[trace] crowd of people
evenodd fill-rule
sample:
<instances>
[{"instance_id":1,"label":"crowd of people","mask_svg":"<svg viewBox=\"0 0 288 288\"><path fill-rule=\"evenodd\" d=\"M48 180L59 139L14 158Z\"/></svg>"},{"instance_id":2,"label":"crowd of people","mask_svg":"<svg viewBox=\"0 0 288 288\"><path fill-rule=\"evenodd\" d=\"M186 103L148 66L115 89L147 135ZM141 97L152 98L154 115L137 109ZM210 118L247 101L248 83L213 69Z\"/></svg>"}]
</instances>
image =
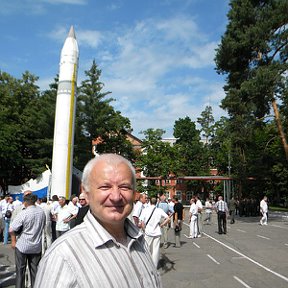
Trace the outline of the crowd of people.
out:
<instances>
[{"instance_id":1,"label":"crowd of people","mask_svg":"<svg viewBox=\"0 0 288 288\"><path fill-rule=\"evenodd\" d=\"M23 202L6 195L0 202L1 220L1 234L3 234L3 243L7 245L10 235L12 247L15 251L16 277L16 288L24 287L25 281L25 272L29 271L31 287L119 287L119 279L123 279L122 287L161 287L161 280L157 270L159 264L161 244L165 250L174 241L174 247L181 248L181 233L184 217L184 207L176 196L167 200L164 193L160 193L156 196L150 198L145 194L140 194L139 198L135 201L136 178L134 169L130 162L121 156L113 154L104 154L89 161L84 169L81 189L82 193L78 196L72 195L69 200L62 196L53 195L51 199L44 198L40 199L30 191L25 191L23 195ZM227 234L227 214L231 215L231 225L235 222L234 218L237 202L232 198L227 204L220 195L217 202L213 202L208 197L204 204L199 197L193 195L190 204L188 219L190 224L190 233L188 238L199 238L202 234L202 223L210 226L212 211L217 212L219 234ZM262 214L261 225L267 225L267 196L260 204ZM174 239L168 242L168 229L173 229Z\"/></svg>"},{"instance_id":2,"label":"crowd of people","mask_svg":"<svg viewBox=\"0 0 288 288\"><path fill-rule=\"evenodd\" d=\"M43 243L42 250L45 252L52 242L56 240L60 236L75 226L83 222L83 219L86 213L83 215L82 211L88 210L88 204L82 193L78 196L72 195L68 201L62 196L53 195L53 197L49 200L45 197L36 199L35 206L42 208L46 216L46 221L43 233ZM0 198L0 239L4 244L8 244L9 237L9 227L12 222L21 211L25 209L24 202L20 201L18 195L14 201L12 196L7 195ZM30 194L32 194L32 191L24 191L23 196Z\"/></svg>"}]
</instances>

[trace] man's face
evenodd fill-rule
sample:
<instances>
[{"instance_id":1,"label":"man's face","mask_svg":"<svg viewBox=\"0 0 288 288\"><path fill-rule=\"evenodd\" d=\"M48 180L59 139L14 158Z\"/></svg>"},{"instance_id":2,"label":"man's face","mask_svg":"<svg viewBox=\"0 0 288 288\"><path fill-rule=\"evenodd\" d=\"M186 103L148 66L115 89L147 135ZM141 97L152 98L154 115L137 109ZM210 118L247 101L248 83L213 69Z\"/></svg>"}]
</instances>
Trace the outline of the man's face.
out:
<instances>
[{"instance_id":1,"label":"man's face","mask_svg":"<svg viewBox=\"0 0 288 288\"><path fill-rule=\"evenodd\" d=\"M141 199L141 202L144 204L148 203L147 202L147 196L145 195L143 195Z\"/></svg>"},{"instance_id":2,"label":"man's face","mask_svg":"<svg viewBox=\"0 0 288 288\"><path fill-rule=\"evenodd\" d=\"M80 196L79 198L79 202L81 205L83 207L87 205L87 202L85 198L83 197L85 196Z\"/></svg>"},{"instance_id":3,"label":"man's face","mask_svg":"<svg viewBox=\"0 0 288 288\"><path fill-rule=\"evenodd\" d=\"M105 228L108 225L118 225L125 220L125 219L131 212L133 205L133 194L132 173L126 164L120 163L116 165L112 164L108 164L103 161L99 161L94 167L90 176L90 191L84 191L92 212L92 213Z\"/></svg>"},{"instance_id":4,"label":"man's face","mask_svg":"<svg viewBox=\"0 0 288 288\"><path fill-rule=\"evenodd\" d=\"M72 202L75 206L76 205L78 201L78 197L74 197L72 200Z\"/></svg>"},{"instance_id":5,"label":"man's face","mask_svg":"<svg viewBox=\"0 0 288 288\"><path fill-rule=\"evenodd\" d=\"M64 198L59 197L59 201L58 201L61 207L63 207L65 205L66 201Z\"/></svg>"}]
</instances>

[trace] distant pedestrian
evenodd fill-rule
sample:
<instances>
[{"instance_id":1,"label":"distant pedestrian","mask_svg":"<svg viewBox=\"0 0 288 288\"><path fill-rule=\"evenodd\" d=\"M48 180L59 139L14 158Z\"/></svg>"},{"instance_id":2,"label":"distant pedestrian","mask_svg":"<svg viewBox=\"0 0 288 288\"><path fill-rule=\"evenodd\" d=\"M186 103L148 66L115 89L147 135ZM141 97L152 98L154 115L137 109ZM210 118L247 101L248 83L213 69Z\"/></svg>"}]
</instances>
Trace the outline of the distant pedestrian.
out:
<instances>
[{"instance_id":1,"label":"distant pedestrian","mask_svg":"<svg viewBox=\"0 0 288 288\"><path fill-rule=\"evenodd\" d=\"M9 234L9 230L11 219L13 212L14 208L12 202L13 204L13 198L10 196L9 196L7 201L8 201L6 206L6 210L3 211L5 211L4 218L5 225L4 230L4 244L8 244Z\"/></svg>"},{"instance_id":2,"label":"distant pedestrian","mask_svg":"<svg viewBox=\"0 0 288 288\"><path fill-rule=\"evenodd\" d=\"M57 195L53 195L52 197L51 210L51 219L52 237L52 242L53 242L57 239L56 230L56 224L57 220L56 213L57 208L60 206L59 201L59 199Z\"/></svg>"},{"instance_id":3,"label":"distant pedestrian","mask_svg":"<svg viewBox=\"0 0 288 288\"><path fill-rule=\"evenodd\" d=\"M180 203L177 196L174 196L173 199L174 205L173 224L175 236L175 246L176 248L180 248L181 246L181 235L182 225L184 217L184 208L182 204L183 203Z\"/></svg>"},{"instance_id":4,"label":"distant pedestrian","mask_svg":"<svg viewBox=\"0 0 288 288\"><path fill-rule=\"evenodd\" d=\"M213 208L212 201L208 198L206 198L205 205L205 212L206 216L204 220L205 223L209 225L211 224L212 208Z\"/></svg>"},{"instance_id":5,"label":"distant pedestrian","mask_svg":"<svg viewBox=\"0 0 288 288\"><path fill-rule=\"evenodd\" d=\"M235 214L236 206L236 202L233 196L228 203L229 212L230 218L230 224L234 224L235 222Z\"/></svg>"},{"instance_id":6,"label":"distant pedestrian","mask_svg":"<svg viewBox=\"0 0 288 288\"><path fill-rule=\"evenodd\" d=\"M24 197L24 204L26 208L19 213L16 217L11 224L9 231L11 235L11 244L12 248L15 248L16 279L16 288L21 288L25 287L25 278L26 264L28 261L29 271L30 271L31 287L33 287L37 271L37 267L39 262L41 258L42 242L42 232L45 225L46 218L43 209L35 205L37 199L37 195L29 194ZM18 237L16 242L16 234L20 234Z\"/></svg>"},{"instance_id":7,"label":"distant pedestrian","mask_svg":"<svg viewBox=\"0 0 288 288\"><path fill-rule=\"evenodd\" d=\"M81 193L79 196L79 202L81 205L81 207L79 208L75 222L75 226L76 226L82 223L84 219L84 218L89 210L90 207L89 206L86 197L85 193Z\"/></svg>"},{"instance_id":8,"label":"distant pedestrian","mask_svg":"<svg viewBox=\"0 0 288 288\"><path fill-rule=\"evenodd\" d=\"M136 226L139 226L139 219L143 210L144 208L145 210L145 206L147 203L147 195L145 194L140 194L139 199L136 203L133 208L132 214L134 222Z\"/></svg>"},{"instance_id":9,"label":"distant pedestrian","mask_svg":"<svg viewBox=\"0 0 288 288\"><path fill-rule=\"evenodd\" d=\"M227 216L228 210L227 203L224 201L222 196L220 196L219 195L218 200L215 205L216 211L217 211L218 227L218 233L220 234L224 233L225 235L227 232Z\"/></svg>"},{"instance_id":10,"label":"distant pedestrian","mask_svg":"<svg viewBox=\"0 0 288 288\"><path fill-rule=\"evenodd\" d=\"M42 255L44 255L45 251L51 246L52 242L52 233L51 214L52 204L47 201L47 197L43 197L41 200L41 205L40 203L39 207L42 208L45 214L46 218L45 226L44 226L42 238Z\"/></svg>"},{"instance_id":11,"label":"distant pedestrian","mask_svg":"<svg viewBox=\"0 0 288 288\"><path fill-rule=\"evenodd\" d=\"M155 267L157 268L160 256L160 248L161 228L163 227L168 223L170 219L168 215L162 209L155 206L157 201L156 197L152 197L150 201L150 205L144 209L140 217L141 226L145 232L145 239L150 251Z\"/></svg>"},{"instance_id":12,"label":"distant pedestrian","mask_svg":"<svg viewBox=\"0 0 288 288\"><path fill-rule=\"evenodd\" d=\"M19 196L16 196L15 201L13 201L13 206L15 210L17 207L22 205L22 203L19 199Z\"/></svg>"},{"instance_id":13,"label":"distant pedestrian","mask_svg":"<svg viewBox=\"0 0 288 288\"><path fill-rule=\"evenodd\" d=\"M66 198L63 196L59 196L59 205L56 210L57 211L51 211L56 217L56 237L58 238L68 231L69 229L70 231L70 225L69 223L71 215L70 210L67 204L66 203Z\"/></svg>"},{"instance_id":14,"label":"distant pedestrian","mask_svg":"<svg viewBox=\"0 0 288 288\"><path fill-rule=\"evenodd\" d=\"M198 209L197 224L198 231L197 236L197 237L201 237L202 235L202 221L203 221L202 217L203 205L200 198L198 197L200 196L195 196L196 202L197 203L195 203Z\"/></svg>"},{"instance_id":15,"label":"distant pedestrian","mask_svg":"<svg viewBox=\"0 0 288 288\"><path fill-rule=\"evenodd\" d=\"M174 210L173 209L167 202L165 194L162 192L160 192L159 195L159 201L156 206L159 208L161 208L168 216L172 216ZM166 249L168 248L168 233L170 220L166 223L168 224L162 225L161 230L161 241L163 241L163 248Z\"/></svg>"},{"instance_id":16,"label":"distant pedestrian","mask_svg":"<svg viewBox=\"0 0 288 288\"><path fill-rule=\"evenodd\" d=\"M196 204L196 200L195 197L191 197L193 198L190 200L191 207L190 205L189 213L189 217L190 231L188 239L189 238L197 238L198 236L198 226L197 222L198 214L198 208Z\"/></svg>"},{"instance_id":17,"label":"distant pedestrian","mask_svg":"<svg viewBox=\"0 0 288 288\"><path fill-rule=\"evenodd\" d=\"M267 196L264 196L260 203L260 211L262 216L260 220L260 225L267 225L267 215L268 211Z\"/></svg>"}]
</instances>

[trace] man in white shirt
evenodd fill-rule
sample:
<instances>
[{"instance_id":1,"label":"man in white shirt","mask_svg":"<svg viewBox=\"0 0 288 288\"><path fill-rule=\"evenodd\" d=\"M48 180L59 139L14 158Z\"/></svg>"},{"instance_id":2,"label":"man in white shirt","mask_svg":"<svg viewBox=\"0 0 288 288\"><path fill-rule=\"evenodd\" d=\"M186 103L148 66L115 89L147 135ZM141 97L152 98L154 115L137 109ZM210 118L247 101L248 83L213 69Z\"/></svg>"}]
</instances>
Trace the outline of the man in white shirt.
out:
<instances>
[{"instance_id":1,"label":"man in white shirt","mask_svg":"<svg viewBox=\"0 0 288 288\"><path fill-rule=\"evenodd\" d=\"M197 237L201 237L202 235L202 214L203 206L201 201L199 197L197 196L195 196L196 203L195 203L198 209L197 224L198 231L197 236Z\"/></svg>"},{"instance_id":2,"label":"man in white shirt","mask_svg":"<svg viewBox=\"0 0 288 288\"><path fill-rule=\"evenodd\" d=\"M70 212L71 215L69 219L70 228L71 230L74 226L75 228L75 222L79 209L78 203L79 201L78 197L76 195L72 195L68 204L68 205Z\"/></svg>"},{"instance_id":3,"label":"man in white shirt","mask_svg":"<svg viewBox=\"0 0 288 288\"><path fill-rule=\"evenodd\" d=\"M262 215L261 219L260 220L260 225L267 225L267 215L268 211L267 196L264 196L260 203L260 211Z\"/></svg>"},{"instance_id":4,"label":"man in white shirt","mask_svg":"<svg viewBox=\"0 0 288 288\"><path fill-rule=\"evenodd\" d=\"M47 201L47 197L43 197L41 200L41 202L40 206L43 210L45 214L46 218L45 226L44 226L42 238L42 255L44 255L45 251L51 246L52 242L52 236L51 213L52 205L48 202Z\"/></svg>"},{"instance_id":5,"label":"man in white shirt","mask_svg":"<svg viewBox=\"0 0 288 288\"><path fill-rule=\"evenodd\" d=\"M188 239L189 238L197 238L198 236L198 226L197 222L198 214L198 208L195 202L197 202L196 201L195 197L191 197L193 198L190 200L191 207L190 205L189 214L190 232Z\"/></svg>"},{"instance_id":6,"label":"man in white shirt","mask_svg":"<svg viewBox=\"0 0 288 288\"><path fill-rule=\"evenodd\" d=\"M17 207L22 205L22 203L19 199L19 196L16 196L15 201L13 201L13 202L14 209L18 208Z\"/></svg>"},{"instance_id":7,"label":"man in white shirt","mask_svg":"<svg viewBox=\"0 0 288 288\"><path fill-rule=\"evenodd\" d=\"M141 214L143 210L144 208L145 210L145 206L147 203L147 195L145 194L140 194L139 200L138 200L134 206L132 214L134 221L135 225L138 226L139 224L139 219Z\"/></svg>"},{"instance_id":8,"label":"man in white shirt","mask_svg":"<svg viewBox=\"0 0 288 288\"><path fill-rule=\"evenodd\" d=\"M144 209L140 217L140 221L141 225L145 232L145 239L147 243L151 253L154 265L157 268L160 256L160 248L161 228L169 222L169 217L162 209L155 206L157 202L157 198L151 198L150 203L148 207ZM165 220L162 222L163 218Z\"/></svg>"},{"instance_id":9,"label":"man in white shirt","mask_svg":"<svg viewBox=\"0 0 288 288\"><path fill-rule=\"evenodd\" d=\"M54 213L55 213L56 217L56 237L58 238L70 229L69 221L69 217L71 216L70 210L67 204L66 203L66 198L62 196L59 196L59 205Z\"/></svg>"}]
</instances>

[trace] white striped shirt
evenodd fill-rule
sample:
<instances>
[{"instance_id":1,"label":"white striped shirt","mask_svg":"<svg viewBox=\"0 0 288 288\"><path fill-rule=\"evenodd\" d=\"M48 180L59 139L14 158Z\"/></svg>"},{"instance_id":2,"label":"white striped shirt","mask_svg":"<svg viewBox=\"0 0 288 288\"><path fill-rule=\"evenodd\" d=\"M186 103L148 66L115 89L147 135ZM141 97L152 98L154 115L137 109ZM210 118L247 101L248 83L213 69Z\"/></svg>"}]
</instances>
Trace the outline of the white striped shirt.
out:
<instances>
[{"instance_id":1,"label":"white striped shirt","mask_svg":"<svg viewBox=\"0 0 288 288\"><path fill-rule=\"evenodd\" d=\"M41 261L38 270L34 287L57 288L73 287L90 288L95 287L116 288L162 287L161 280L159 275L154 265L150 254L145 242L143 235L136 226L126 219L125 226L129 239L129 243L126 247L119 243L103 228L88 210L83 223L68 231L54 242Z\"/></svg>"},{"instance_id":2,"label":"white striped shirt","mask_svg":"<svg viewBox=\"0 0 288 288\"><path fill-rule=\"evenodd\" d=\"M42 208L38 207L34 205L30 205L19 213L12 222L10 226L10 230L12 230L16 232L22 229L22 232L18 238L16 243L16 247L21 253L28 254L33 254L40 253L42 249L42 233L46 220L45 214Z\"/></svg>"}]
</instances>

